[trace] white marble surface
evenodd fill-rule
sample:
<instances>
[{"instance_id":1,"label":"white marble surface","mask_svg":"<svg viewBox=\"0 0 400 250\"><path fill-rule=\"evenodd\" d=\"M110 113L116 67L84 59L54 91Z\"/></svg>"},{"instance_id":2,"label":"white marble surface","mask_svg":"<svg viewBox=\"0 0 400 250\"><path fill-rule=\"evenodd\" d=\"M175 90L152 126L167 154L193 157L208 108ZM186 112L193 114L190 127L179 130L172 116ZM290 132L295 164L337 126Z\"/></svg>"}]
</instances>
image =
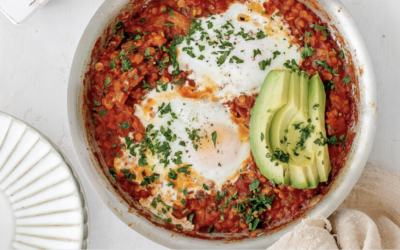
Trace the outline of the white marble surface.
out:
<instances>
[{"instance_id":1,"label":"white marble surface","mask_svg":"<svg viewBox=\"0 0 400 250\"><path fill-rule=\"evenodd\" d=\"M74 155L68 125L66 105L68 76L73 55L81 35L85 27L92 15L101 4L103 0L52 0L23 25L18 27L11 24L4 16L0 15L0 109L25 121L43 132L61 148L74 165L83 183L90 209L91 229L91 239L90 248L99 249L164 249L163 247L139 235L117 219L99 199L86 181ZM399 101L400 83L396 77L400 67L400 20L397 13L400 8L400 0L342 0L357 22L366 40L375 65L378 87L379 110L377 135L369 162L381 165L384 169L400 174L400 116Z\"/></svg>"}]
</instances>

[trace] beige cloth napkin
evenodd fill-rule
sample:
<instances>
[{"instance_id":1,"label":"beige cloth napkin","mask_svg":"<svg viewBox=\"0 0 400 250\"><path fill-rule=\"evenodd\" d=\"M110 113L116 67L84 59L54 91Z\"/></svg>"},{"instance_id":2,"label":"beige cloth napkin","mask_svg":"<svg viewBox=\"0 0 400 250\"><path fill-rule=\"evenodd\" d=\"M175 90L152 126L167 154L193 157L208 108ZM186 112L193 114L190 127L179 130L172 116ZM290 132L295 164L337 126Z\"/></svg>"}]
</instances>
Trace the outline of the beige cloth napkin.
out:
<instances>
[{"instance_id":1,"label":"beige cloth napkin","mask_svg":"<svg viewBox=\"0 0 400 250\"><path fill-rule=\"evenodd\" d=\"M400 249L400 175L386 172L371 166L367 166L355 187L350 194L338 209L327 219L321 217L317 218L307 218L291 232L286 234L276 243L268 249L274 249Z\"/></svg>"}]
</instances>

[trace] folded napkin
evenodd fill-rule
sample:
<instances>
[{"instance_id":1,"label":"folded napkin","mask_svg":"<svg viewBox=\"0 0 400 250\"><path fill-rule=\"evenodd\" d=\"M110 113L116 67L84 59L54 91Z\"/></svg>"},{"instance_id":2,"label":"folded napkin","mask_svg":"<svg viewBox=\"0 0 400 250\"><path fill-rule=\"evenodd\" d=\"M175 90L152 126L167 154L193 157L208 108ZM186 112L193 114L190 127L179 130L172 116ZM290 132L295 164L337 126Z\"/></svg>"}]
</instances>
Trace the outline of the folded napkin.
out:
<instances>
[{"instance_id":1,"label":"folded napkin","mask_svg":"<svg viewBox=\"0 0 400 250\"><path fill-rule=\"evenodd\" d=\"M400 175L386 172L371 166L367 166L355 187L350 194L338 209L327 219L321 217L304 219L292 232L286 234L277 242L268 249L274 249L400 249Z\"/></svg>"}]
</instances>

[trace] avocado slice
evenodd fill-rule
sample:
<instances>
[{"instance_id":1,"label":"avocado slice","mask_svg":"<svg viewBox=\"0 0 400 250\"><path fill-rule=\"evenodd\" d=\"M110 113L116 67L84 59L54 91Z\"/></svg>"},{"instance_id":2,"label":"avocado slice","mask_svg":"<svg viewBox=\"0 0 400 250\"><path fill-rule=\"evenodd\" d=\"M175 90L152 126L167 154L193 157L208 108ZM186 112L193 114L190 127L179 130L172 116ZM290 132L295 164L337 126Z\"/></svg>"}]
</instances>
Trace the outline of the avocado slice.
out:
<instances>
[{"instance_id":1,"label":"avocado slice","mask_svg":"<svg viewBox=\"0 0 400 250\"><path fill-rule=\"evenodd\" d=\"M253 108L250 123L250 140L252 153L256 163L262 174L272 181L278 184L289 184L289 175L288 164L279 160L273 159L274 152L272 150L269 139L271 122L278 110L287 104L291 76L292 72L289 70L272 70L266 77L262 86L258 97Z\"/></svg>"},{"instance_id":2,"label":"avocado slice","mask_svg":"<svg viewBox=\"0 0 400 250\"><path fill-rule=\"evenodd\" d=\"M299 107L297 114L291 120L288 127L288 134L287 151L290 155L289 171L297 173L290 176L290 181L292 186L298 188L317 188L319 179L317 167L315 163L313 147L310 144L313 131L313 126L309 118L309 80L308 82L309 75L304 72L299 72L300 76Z\"/></svg>"},{"instance_id":3,"label":"avocado slice","mask_svg":"<svg viewBox=\"0 0 400 250\"><path fill-rule=\"evenodd\" d=\"M328 148L326 144L324 145L318 144L314 141L321 137L326 138L325 119L325 112L326 96L323 83L319 75L317 73L309 82L309 114L311 122L314 127L314 135L312 139L312 145L315 156L316 165L318 170L319 179L322 183L328 181L330 170L331 172L331 167Z\"/></svg>"},{"instance_id":4,"label":"avocado slice","mask_svg":"<svg viewBox=\"0 0 400 250\"><path fill-rule=\"evenodd\" d=\"M292 118L298 112L300 99L299 92L300 91L299 84L299 75L296 73L292 73L290 81L288 97L288 102L280 109L276 113L271 123L271 127L269 133L271 146L274 153L278 149L282 150L286 153L287 134L287 129Z\"/></svg>"}]
</instances>

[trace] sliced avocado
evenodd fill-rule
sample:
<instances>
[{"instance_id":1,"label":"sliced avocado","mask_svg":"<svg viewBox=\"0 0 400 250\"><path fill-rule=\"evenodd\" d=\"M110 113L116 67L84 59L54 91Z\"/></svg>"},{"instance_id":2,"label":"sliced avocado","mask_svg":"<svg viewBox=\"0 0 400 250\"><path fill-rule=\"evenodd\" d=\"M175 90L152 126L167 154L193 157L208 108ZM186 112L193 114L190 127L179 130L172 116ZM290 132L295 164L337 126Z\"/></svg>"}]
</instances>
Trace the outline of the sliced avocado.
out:
<instances>
[{"instance_id":1,"label":"sliced avocado","mask_svg":"<svg viewBox=\"0 0 400 250\"><path fill-rule=\"evenodd\" d=\"M309 82L309 116L314 127L314 135L312 139L312 146L315 154L315 158L316 164L318 171L319 179L322 183L328 181L329 175L331 168L328 147L327 145L319 145L314 141L321 137L326 138L325 119L325 110L326 96L323 84L320 77L317 73Z\"/></svg>"},{"instance_id":2,"label":"sliced avocado","mask_svg":"<svg viewBox=\"0 0 400 250\"><path fill-rule=\"evenodd\" d=\"M308 79L309 75L304 72L300 72L300 86L299 97L300 95L299 108L297 113L291 120L288 127L288 136L287 151L290 155L289 169L295 171L299 172L299 170L293 170L295 169L304 168L303 172L307 173L303 178L291 176L291 185L297 188L302 187L313 188L317 187L319 179L318 176L317 167L314 160L314 154L313 147L308 143L311 141L313 132L313 127L309 118L309 99Z\"/></svg>"},{"instance_id":3,"label":"sliced avocado","mask_svg":"<svg viewBox=\"0 0 400 250\"><path fill-rule=\"evenodd\" d=\"M305 140L301 140L302 134L302 130L312 125L308 123L309 110L308 106L308 81L304 73L301 73L300 81L299 96L299 107L298 111L294 116L289 123L288 128L288 137L287 150L290 155L291 160L295 162L300 163L306 162L307 159L313 156L313 152L306 149L305 144ZM305 138L303 135L303 139Z\"/></svg>"},{"instance_id":4,"label":"sliced avocado","mask_svg":"<svg viewBox=\"0 0 400 250\"><path fill-rule=\"evenodd\" d=\"M299 75L296 73L292 73L290 81L288 97L288 102L280 109L276 113L271 123L271 127L269 133L271 146L274 153L278 149L282 150L287 153L286 146L288 133L287 129L292 118L298 112L299 106L299 90L300 92L299 85Z\"/></svg>"},{"instance_id":5,"label":"sliced avocado","mask_svg":"<svg viewBox=\"0 0 400 250\"><path fill-rule=\"evenodd\" d=\"M308 180L308 184L309 184L308 188L313 189L317 187L319 183L319 178L318 171L315 159L315 158L316 157L312 158L306 167L306 169Z\"/></svg>"},{"instance_id":6,"label":"sliced avocado","mask_svg":"<svg viewBox=\"0 0 400 250\"><path fill-rule=\"evenodd\" d=\"M290 81L292 72L289 70L272 70L266 77L262 86L258 97L253 108L250 123L250 140L252 153L256 163L262 174L272 181L278 184L289 184L289 173L288 164L279 160L272 161L274 153L272 150L269 140L271 121L273 120L275 113L288 102L288 97Z\"/></svg>"},{"instance_id":7,"label":"sliced avocado","mask_svg":"<svg viewBox=\"0 0 400 250\"><path fill-rule=\"evenodd\" d=\"M309 187L307 170L305 166L301 165L298 165L294 163L290 163L289 165L290 177L290 183L294 188L301 189L307 188Z\"/></svg>"}]
</instances>

